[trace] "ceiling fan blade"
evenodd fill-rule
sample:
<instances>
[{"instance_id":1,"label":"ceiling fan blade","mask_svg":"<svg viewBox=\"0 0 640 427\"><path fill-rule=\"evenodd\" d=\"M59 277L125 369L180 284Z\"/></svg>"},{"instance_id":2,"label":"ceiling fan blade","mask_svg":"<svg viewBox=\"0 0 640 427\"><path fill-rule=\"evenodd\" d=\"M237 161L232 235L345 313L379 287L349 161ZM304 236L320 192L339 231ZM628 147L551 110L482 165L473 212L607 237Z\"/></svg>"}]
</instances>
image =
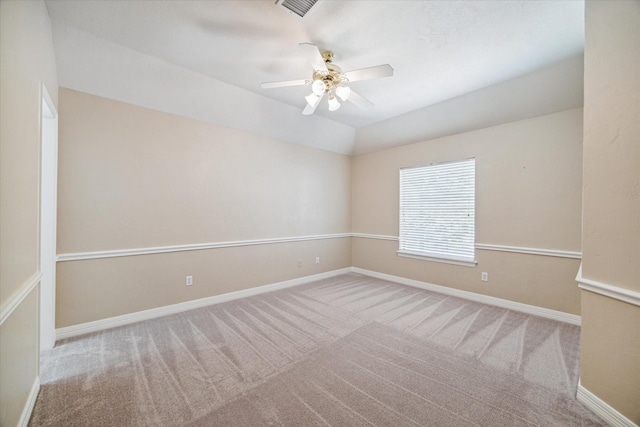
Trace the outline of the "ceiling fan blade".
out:
<instances>
[{"instance_id":1,"label":"ceiling fan blade","mask_svg":"<svg viewBox=\"0 0 640 427\"><path fill-rule=\"evenodd\" d=\"M328 72L326 64L319 49L315 45L308 43L301 43L298 45L302 48L307 59L311 64L314 70Z\"/></svg>"},{"instance_id":2,"label":"ceiling fan blade","mask_svg":"<svg viewBox=\"0 0 640 427\"><path fill-rule=\"evenodd\" d=\"M313 106L308 103L306 104L305 108L302 113L304 115L309 115L313 114L317 107L320 103L324 97L324 94L322 94L318 100Z\"/></svg>"},{"instance_id":3,"label":"ceiling fan blade","mask_svg":"<svg viewBox=\"0 0 640 427\"><path fill-rule=\"evenodd\" d=\"M289 81L285 81L271 82L261 83L261 87L266 89L273 88L292 86L296 86L303 85L310 83L310 80L287 80Z\"/></svg>"},{"instance_id":4,"label":"ceiling fan blade","mask_svg":"<svg viewBox=\"0 0 640 427\"><path fill-rule=\"evenodd\" d=\"M350 94L348 100L354 104L362 109L367 110L371 109L374 105L372 102L359 95L351 89Z\"/></svg>"},{"instance_id":5,"label":"ceiling fan blade","mask_svg":"<svg viewBox=\"0 0 640 427\"><path fill-rule=\"evenodd\" d=\"M391 76L393 75L394 69L388 64L382 65L360 69L351 71L344 73L350 82L372 79Z\"/></svg>"}]
</instances>

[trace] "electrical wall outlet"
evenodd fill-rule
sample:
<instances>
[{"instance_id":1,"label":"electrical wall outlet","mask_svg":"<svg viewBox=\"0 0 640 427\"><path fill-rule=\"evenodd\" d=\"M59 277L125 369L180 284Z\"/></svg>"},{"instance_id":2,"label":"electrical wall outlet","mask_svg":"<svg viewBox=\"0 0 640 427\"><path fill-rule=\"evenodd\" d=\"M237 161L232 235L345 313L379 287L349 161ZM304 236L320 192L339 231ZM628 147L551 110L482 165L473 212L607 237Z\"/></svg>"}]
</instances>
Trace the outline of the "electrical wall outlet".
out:
<instances>
[{"instance_id":1,"label":"electrical wall outlet","mask_svg":"<svg viewBox=\"0 0 640 427\"><path fill-rule=\"evenodd\" d=\"M302 266L302 260L298 259L297 262L298 269L299 268L303 267Z\"/></svg>"},{"instance_id":2,"label":"electrical wall outlet","mask_svg":"<svg viewBox=\"0 0 640 427\"><path fill-rule=\"evenodd\" d=\"M186 286L190 286L193 285L193 276L186 276L186 283L185 281Z\"/></svg>"},{"instance_id":3,"label":"electrical wall outlet","mask_svg":"<svg viewBox=\"0 0 640 427\"><path fill-rule=\"evenodd\" d=\"M482 272L481 275L481 280L487 282L488 280L488 273L486 272Z\"/></svg>"},{"instance_id":4,"label":"electrical wall outlet","mask_svg":"<svg viewBox=\"0 0 640 427\"><path fill-rule=\"evenodd\" d=\"M318 264L320 263L320 257L318 256L317 255L315 263Z\"/></svg>"}]
</instances>

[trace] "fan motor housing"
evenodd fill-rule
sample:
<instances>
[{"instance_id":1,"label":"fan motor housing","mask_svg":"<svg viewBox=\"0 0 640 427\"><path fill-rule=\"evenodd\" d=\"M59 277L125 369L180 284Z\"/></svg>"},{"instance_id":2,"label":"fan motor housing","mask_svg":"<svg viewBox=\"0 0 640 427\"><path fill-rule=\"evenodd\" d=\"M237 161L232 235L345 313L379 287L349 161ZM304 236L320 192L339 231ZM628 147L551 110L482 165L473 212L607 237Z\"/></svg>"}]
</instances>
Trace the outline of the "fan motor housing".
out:
<instances>
[{"instance_id":1,"label":"fan motor housing","mask_svg":"<svg viewBox=\"0 0 640 427\"><path fill-rule=\"evenodd\" d=\"M347 81L346 76L342 72L341 68L331 62L333 60L334 54L328 51L322 54L323 58L325 61L328 71L329 72L318 71L316 70L313 74L313 80L322 80L325 85L325 92L329 92L332 89L337 86L341 83Z\"/></svg>"}]
</instances>

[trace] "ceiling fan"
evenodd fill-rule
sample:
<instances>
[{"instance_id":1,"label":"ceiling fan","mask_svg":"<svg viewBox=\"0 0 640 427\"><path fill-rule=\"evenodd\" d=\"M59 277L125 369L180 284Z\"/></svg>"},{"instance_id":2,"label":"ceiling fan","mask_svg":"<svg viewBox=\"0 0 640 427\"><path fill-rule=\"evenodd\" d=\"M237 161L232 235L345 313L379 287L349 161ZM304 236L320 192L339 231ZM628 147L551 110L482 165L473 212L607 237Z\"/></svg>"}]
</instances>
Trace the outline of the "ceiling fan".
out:
<instances>
[{"instance_id":1,"label":"ceiling fan","mask_svg":"<svg viewBox=\"0 0 640 427\"><path fill-rule=\"evenodd\" d=\"M317 46L310 43L299 43L300 46L314 70L311 79L293 80L262 83L261 88L273 88L303 85L311 85L312 93L305 97L307 104L302 114L307 115L313 114L323 97L328 94L328 107L331 112L340 108L339 98L343 101L349 101L363 109L370 109L374 104L359 95L350 88L349 83L364 80L392 76L394 69L388 64L381 65L345 72L333 63L334 55L330 50L321 53Z\"/></svg>"}]
</instances>

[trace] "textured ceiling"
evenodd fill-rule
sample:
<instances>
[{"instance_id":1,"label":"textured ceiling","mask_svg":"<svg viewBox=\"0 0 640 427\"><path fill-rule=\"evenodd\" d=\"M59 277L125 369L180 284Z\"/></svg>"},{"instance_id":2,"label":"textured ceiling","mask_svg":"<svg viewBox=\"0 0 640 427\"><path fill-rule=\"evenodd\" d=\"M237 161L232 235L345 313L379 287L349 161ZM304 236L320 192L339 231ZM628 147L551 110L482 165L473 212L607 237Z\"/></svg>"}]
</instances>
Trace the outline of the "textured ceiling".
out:
<instances>
[{"instance_id":1,"label":"textured ceiling","mask_svg":"<svg viewBox=\"0 0 640 427\"><path fill-rule=\"evenodd\" d=\"M394 67L394 77L352 83L352 88L376 105L366 112L347 102L338 111L329 112L324 102L315 112L331 122L358 129L539 70L580 54L583 50L583 1L390 1L374 0L340 1L320 0L303 19L291 14L271 0L227 1L84 1L48 0L47 4L54 27L54 39L61 85L71 86L80 79L85 83L79 89L109 97L110 84L116 94L122 82L96 81L100 89L93 90L86 74L94 74L89 63L99 49L117 46L252 93L290 106L283 115L289 123L292 109L301 112L305 105L304 96L311 91L307 86L272 89L260 89L260 82L310 78L312 70L298 47L298 43L309 42L336 54L335 62L345 71L388 63ZM77 40L83 37L94 38L90 44ZM67 58L70 65L60 64L61 58ZM106 67L95 59L94 67ZM148 77L132 74L131 79ZM220 99L226 104L234 100Z\"/></svg>"}]
</instances>

